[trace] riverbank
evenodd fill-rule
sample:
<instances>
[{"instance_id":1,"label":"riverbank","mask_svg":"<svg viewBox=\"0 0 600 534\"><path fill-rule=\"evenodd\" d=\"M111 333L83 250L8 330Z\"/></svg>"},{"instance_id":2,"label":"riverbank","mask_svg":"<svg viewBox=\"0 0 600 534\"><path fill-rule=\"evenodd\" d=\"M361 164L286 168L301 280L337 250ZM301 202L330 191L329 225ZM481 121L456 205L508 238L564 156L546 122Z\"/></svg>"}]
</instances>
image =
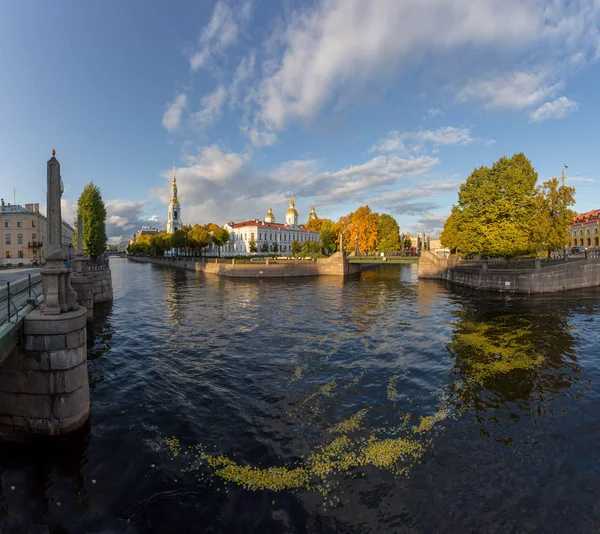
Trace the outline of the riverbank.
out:
<instances>
[{"instance_id":1,"label":"riverbank","mask_svg":"<svg viewBox=\"0 0 600 534\"><path fill-rule=\"evenodd\" d=\"M600 259L592 258L549 266L544 266L540 260L534 261L533 268L492 269L484 262L477 266L463 264L455 257L442 257L430 251L423 251L419 261L418 274L419 279L437 279L461 286L487 291L524 294L544 294L596 287L600 286Z\"/></svg>"},{"instance_id":2,"label":"riverbank","mask_svg":"<svg viewBox=\"0 0 600 534\"><path fill-rule=\"evenodd\" d=\"M273 261L267 260L263 263L255 263L240 262L233 259L225 263L216 259L206 259L202 261L195 258L160 258L148 256L128 256L128 260L139 263L150 263L167 267L172 267L221 276L235 278L283 278L321 276L335 276L346 277L360 274L363 268L359 265L350 264L344 254L338 252L327 258L321 258L316 261L299 260Z\"/></svg>"}]
</instances>

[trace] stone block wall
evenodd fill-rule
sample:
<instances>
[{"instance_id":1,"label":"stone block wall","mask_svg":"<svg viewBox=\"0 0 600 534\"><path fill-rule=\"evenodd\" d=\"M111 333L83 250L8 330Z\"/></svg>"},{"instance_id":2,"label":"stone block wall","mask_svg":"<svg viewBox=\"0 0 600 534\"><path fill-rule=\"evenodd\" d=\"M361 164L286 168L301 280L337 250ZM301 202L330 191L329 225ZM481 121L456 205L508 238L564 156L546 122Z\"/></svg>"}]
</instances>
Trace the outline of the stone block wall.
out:
<instances>
[{"instance_id":1,"label":"stone block wall","mask_svg":"<svg viewBox=\"0 0 600 534\"><path fill-rule=\"evenodd\" d=\"M533 269L499 269L469 268L456 263L452 258L447 259L431 257L432 253L424 251L419 262L419 278L431 278L445 281L462 286L487 291L527 294L538 294L558 292L600 286L600 260L595 259L577 261L545 267L541 267Z\"/></svg>"},{"instance_id":2,"label":"stone block wall","mask_svg":"<svg viewBox=\"0 0 600 534\"><path fill-rule=\"evenodd\" d=\"M58 435L66 433L84 424L88 420L90 407L86 339L86 308L81 306L78 310L53 316L41 314L40 309L35 309L23 319L24 343L12 351L0 368L0 437L7 439L21 439L28 434Z\"/></svg>"},{"instance_id":3,"label":"stone block wall","mask_svg":"<svg viewBox=\"0 0 600 534\"><path fill-rule=\"evenodd\" d=\"M93 313L94 293L95 281L93 276L89 274L83 274L77 275L73 274L71 277L71 285L77 294L77 301L80 305L85 307L87 311L87 319L90 320L93 318Z\"/></svg>"},{"instance_id":4,"label":"stone block wall","mask_svg":"<svg viewBox=\"0 0 600 534\"><path fill-rule=\"evenodd\" d=\"M234 263L197 262L182 260L175 260L155 258L129 256L131 261L181 268L198 272L228 277L243 278L276 278L318 276L348 276L360 273L362 269L360 265L349 264L341 253L336 253L329 258L319 259L315 262L299 261L290 260L285 263L262 264Z\"/></svg>"},{"instance_id":5,"label":"stone block wall","mask_svg":"<svg viewBox=\"0 0 600 534\"><path fill-rule=\"evenodd\" d=\"M94 282L93 285L93 299L94 303L103 302L109 302L113 300L112 278L110 269L105 269L103 270L89 271L89 276L92 276Z\"/></svg>"}]
</instances>

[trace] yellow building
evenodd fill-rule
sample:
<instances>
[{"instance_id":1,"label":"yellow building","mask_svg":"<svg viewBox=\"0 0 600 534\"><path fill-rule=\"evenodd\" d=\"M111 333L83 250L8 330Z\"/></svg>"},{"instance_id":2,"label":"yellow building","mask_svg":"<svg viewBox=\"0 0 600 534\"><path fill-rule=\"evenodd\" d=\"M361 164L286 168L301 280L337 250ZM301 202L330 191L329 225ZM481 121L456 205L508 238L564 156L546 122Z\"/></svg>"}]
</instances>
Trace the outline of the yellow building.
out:
<instances>
[{"instance_id":1,"label":"yellow building","mask_svg":"<svg viewBox=\"0 0 600 534\"><path fill-rule=\"evenodd\" d=\"M583 246L587 248L592 248L600 246L600 210L593 210L589 212L578 214L574 219L569 229L569 241L572 246Z\"/></svg>"},{"instance_id":2,"label":"yellow building","mask_svg":"<svg viewBox=\"0 0 600 534\"><path fill-rule=\"evenodd\" d=\"M30 266L42 263L45 257L44 252L44 245L47 239L47 221L45 216L39 213L39 204L27 204L23 206L6 204L1 200L0 207L0 267ZM72 245L74 228L63 221L62 230L62 241L64 246Z\"/></svg>"}]
</instances>

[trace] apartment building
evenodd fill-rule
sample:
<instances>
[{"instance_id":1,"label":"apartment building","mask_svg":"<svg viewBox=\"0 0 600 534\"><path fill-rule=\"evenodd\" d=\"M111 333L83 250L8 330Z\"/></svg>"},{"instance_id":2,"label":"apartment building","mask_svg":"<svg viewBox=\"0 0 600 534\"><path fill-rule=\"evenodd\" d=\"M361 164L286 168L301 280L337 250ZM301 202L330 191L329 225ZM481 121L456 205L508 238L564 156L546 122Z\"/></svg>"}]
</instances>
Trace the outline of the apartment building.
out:
<instances>
[{"instance_id":1,"label":"apartment building","mask_svg":"<svg viewBox=\"0 0 600 534\"><path fill-rule=\"evenodd\" d=\"M23 206L7 204L1 199L0 204L0 267L8 267L38 265L42 263L45 257L44 252L44 246L47 241L47 218L39 212L39 204L27 204ZM62 244L67 247L72 244L74 233L74 228L63 221L62 230Z\"/></svg>"}]
</instances>

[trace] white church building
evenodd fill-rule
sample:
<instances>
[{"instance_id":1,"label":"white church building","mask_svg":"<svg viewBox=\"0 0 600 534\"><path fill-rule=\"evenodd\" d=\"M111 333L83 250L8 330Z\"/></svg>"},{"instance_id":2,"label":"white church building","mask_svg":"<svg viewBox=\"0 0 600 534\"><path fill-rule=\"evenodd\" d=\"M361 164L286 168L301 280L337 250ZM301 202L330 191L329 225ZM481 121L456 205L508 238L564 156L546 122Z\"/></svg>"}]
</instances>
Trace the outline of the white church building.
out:
<instances>
[{"instance_id":1,"label":"white church building","mask_svg":"<svg viewBox=\"0 0 600 534\"><path fill-rule=\"evenodd\" d=\"M284 255L290 254L293 241L298 241L302 246L306 241L319 242L319 232L309 230L298 224L298 213L295 207L295 201L291 199L285 215L285 224L275 222L275 216L270 206L263 222L257 219L241 222L228 222L223 226L230 234L229 243L221 247L220 254L225 257L239 255L250 254L250 242L256 241L258 254L277 253ZM313 205L308 217L308 221L318 219Z\"/></svg>"}]
</instances>

